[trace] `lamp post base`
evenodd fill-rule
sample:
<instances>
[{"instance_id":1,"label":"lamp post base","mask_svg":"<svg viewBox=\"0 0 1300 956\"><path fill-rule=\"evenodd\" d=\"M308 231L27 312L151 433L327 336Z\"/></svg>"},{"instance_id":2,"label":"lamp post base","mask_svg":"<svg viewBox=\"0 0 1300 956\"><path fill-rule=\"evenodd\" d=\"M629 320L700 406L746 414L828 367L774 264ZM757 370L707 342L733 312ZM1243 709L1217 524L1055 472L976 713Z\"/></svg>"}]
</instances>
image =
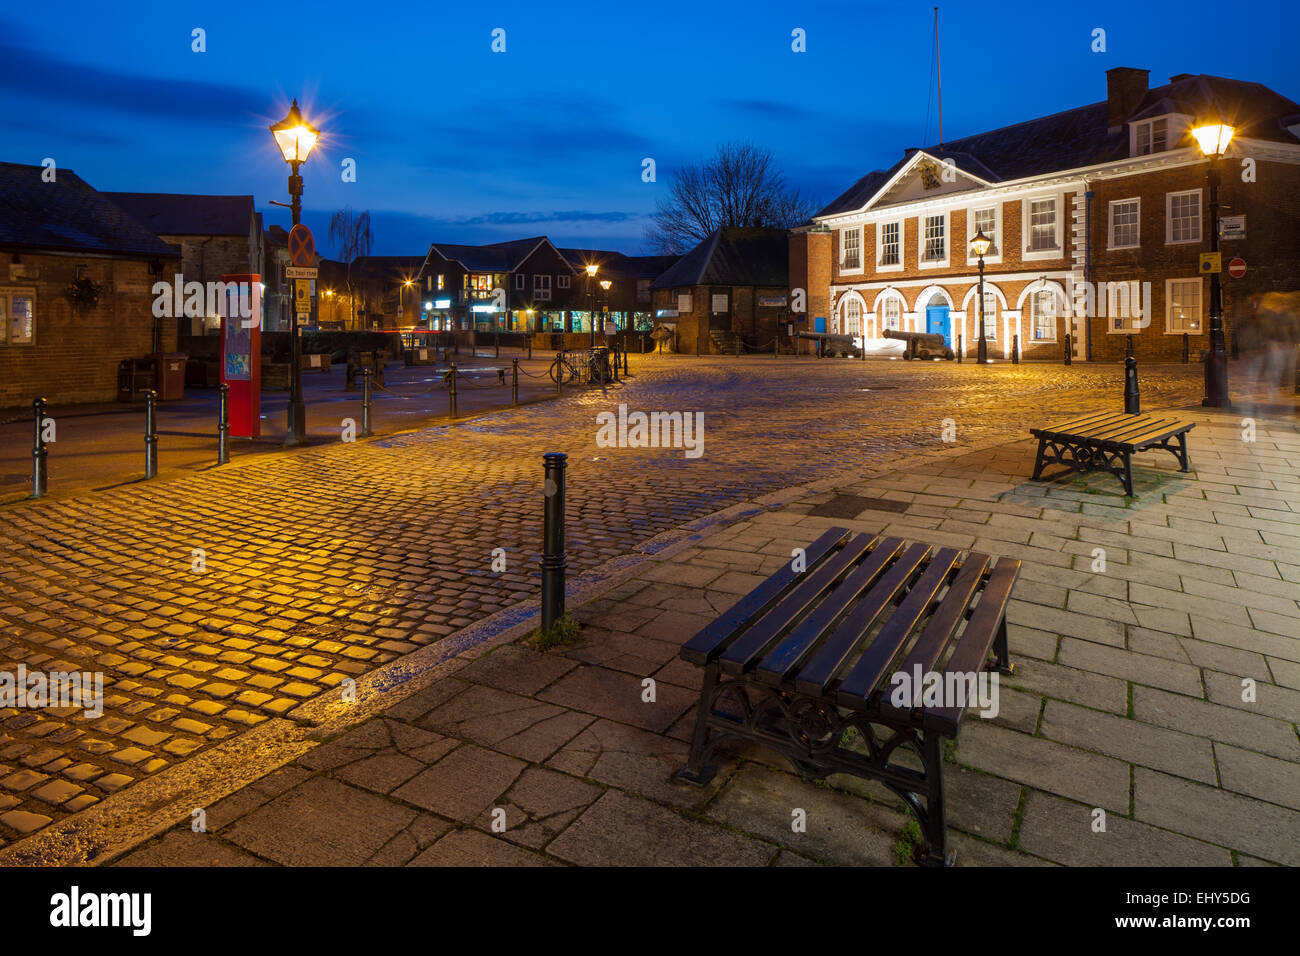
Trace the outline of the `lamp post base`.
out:
<instances>
[{"instance_id":1,"label":"lamp post base","mask_svg":"<svg viewBox=\"0 0 1300 956\"><path fill-rule=\"evenodd\" d=\"M306 439L305 404L301 399L289 401L287 408L285 446L296 446L304 443Z\"/></svg>"}]
</instances>

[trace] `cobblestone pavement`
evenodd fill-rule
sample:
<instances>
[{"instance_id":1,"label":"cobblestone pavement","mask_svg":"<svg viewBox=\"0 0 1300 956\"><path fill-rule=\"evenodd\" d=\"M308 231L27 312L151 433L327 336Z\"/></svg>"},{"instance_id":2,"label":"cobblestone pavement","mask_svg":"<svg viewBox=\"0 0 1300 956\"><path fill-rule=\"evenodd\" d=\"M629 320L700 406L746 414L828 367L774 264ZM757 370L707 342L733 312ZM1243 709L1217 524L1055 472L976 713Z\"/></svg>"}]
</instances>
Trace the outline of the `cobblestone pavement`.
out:
<instances>
[{"instance_id":1,"label":"cobblestone pavement","mask_svg":"<svg viewBox=\"0 0 1300 956\"><path fill-rule=\"evenodd\" d=\"M1300 865L1300 461L1295 423L1258 421L1253 442L1244 442L1240 414L1194 410L1180 414L1191 421L1191 474L1180 474L1167 452L1141 454L1134 463L1138 498L1126 505L1113 476L1099 474L1046 484L1029 482L1035 443L1021 439L973 451L917 455L877 467L862 463L852 481L815 483L800 497L654 555L575 612L584 624L578 643L544 652L505 635L451 661L450 674L208 808L206 834L183 823L119 859L125 865L887 865L908 859L907 809L885 788L838 775L819 786L800 780L781 759L759 748L720 747L718 776L703 790L672 779L686 759L701 671L676 657L681 643L831 525L1020 558L1023 569L1007 614L1015 673L1003 679L996 719L968 715L944 767L949 832L959 865L1100 865L1201 866ZM655 680L654 701L644 699L645 678ZM807 829L791 827L800 810Z\"/></svg>"},{"instance_id":2,"label":"cobblestone pavement","mask_svg":"<svg viewBox=\"0 0 1300 956\"><path fill-rule=\"evenodd\" d=\"M101 670L105 676L105 714L92 720L74 708L0 711L0 841L12 842L352 678L534 594L541 511L540 454L554 449L569 452L568 537L570 572L589 570L669 528L775 489L868 466L891 453L938 446L942 419L954 419L959 445L1022 434L1028 422L1119 403L1122 371L1114 366L1004 366L800 360L740 361L644 358L630 384L468 422L367 442L316 447L150 484L7 508L0 512L0 670ZM703 411L706 423L705 455L696 461L672 450L596 448L594 415L623 401L633 409ZM1200 393L1197 367L1168 366L1143 369L1146 406L1186 404ZM495 548L507 550L508 571L490 570Z\"/></svg>"}]
</instances>

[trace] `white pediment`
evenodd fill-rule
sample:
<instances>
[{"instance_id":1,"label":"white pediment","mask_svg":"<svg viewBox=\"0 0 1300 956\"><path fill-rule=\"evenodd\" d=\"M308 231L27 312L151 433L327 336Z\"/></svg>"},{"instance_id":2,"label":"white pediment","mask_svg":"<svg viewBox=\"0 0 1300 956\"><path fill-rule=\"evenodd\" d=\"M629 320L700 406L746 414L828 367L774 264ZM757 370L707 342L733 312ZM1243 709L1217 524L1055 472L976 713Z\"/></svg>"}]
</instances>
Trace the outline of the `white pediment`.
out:
<instances>
[{"instance_id":1,"label":"white pediment","mask_svg":"<svg viewBox=\"0 0 1300 956\"><path fill-rule=\"evenodd\" d=\"M919 151L880 192L868 204L868 208L931 199L950 194L971 191L985 188L991 184L963 170L955 160L945 161Z\"/></svg>"}]
</instances>

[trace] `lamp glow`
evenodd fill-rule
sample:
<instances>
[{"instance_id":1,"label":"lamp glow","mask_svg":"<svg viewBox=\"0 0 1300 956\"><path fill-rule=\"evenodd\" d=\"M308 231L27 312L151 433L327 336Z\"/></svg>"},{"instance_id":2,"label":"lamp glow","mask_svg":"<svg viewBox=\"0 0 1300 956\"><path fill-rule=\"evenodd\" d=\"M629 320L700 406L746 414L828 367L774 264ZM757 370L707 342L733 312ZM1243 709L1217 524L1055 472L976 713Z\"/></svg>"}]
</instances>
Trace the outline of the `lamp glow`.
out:
<instances>
[{"instance_id":1,"label":"lamp glow","mask_svg":"<svg viewBox=\"0 0 1300 956\"><path fill-rule=\"evenodd\" d=\"M1194 128L1192 133L1204 155L1212 158L1224 155L1235 131L1233 126L1220 123L1213 123Z\"/></svg>"},{"instance_id":2,"label":"lamp glow","mask_svg":"<svg viewBox=\"0 0 1300 956\"><path fill-rule=\"evenodd\" d=\"M981 228L977 233L970 241L970 248L976 257L984 257L992 247L992 240L983 233Z\"/></svg>"},{"instance_id":3,"label":"lamp glow","mask_svg":"<svg viewBox=\"0 0 1300 956\"><path fill-rule=\"evenodd\" d=\"M317 142L320 132L303 118L295 98L288 113L284 119L269 128L285 161L291 163L300 163L305 161Z\"/></svg>"}]
</instances>

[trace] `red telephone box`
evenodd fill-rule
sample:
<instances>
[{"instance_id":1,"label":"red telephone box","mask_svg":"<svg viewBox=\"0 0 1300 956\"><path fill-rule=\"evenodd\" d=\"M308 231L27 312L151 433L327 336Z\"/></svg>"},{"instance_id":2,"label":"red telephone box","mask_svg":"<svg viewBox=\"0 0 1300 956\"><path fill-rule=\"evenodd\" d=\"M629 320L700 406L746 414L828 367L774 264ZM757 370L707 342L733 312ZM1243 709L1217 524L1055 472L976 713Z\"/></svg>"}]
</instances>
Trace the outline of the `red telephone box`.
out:
<instances>
[{"instance_id":1,"label":"red telephone box","mask_svg":"<svg viewBox=\"0 0 1300 956\"><path fill-rule=\"evenodd\" d=\"M221 382L229 385L228 406L231 436L253 438L260 437L260 342L262 302L260 274L229 274L220 277L225 286L221 299Z\"/></svg>"}]
</instances>

